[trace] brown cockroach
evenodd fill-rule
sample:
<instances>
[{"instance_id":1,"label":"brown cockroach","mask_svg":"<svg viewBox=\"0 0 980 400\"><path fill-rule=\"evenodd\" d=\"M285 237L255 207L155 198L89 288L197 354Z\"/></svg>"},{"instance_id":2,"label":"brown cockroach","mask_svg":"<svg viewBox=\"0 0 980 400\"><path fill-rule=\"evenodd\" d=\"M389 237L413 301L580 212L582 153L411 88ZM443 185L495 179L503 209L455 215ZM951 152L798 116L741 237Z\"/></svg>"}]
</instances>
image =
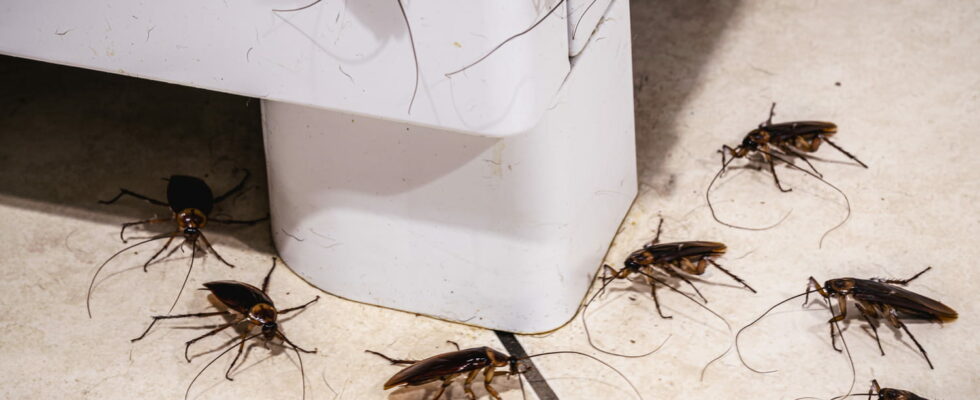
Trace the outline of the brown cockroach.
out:
<instances>
[{"instance_id":1,"label":"brown cockroach","mask_svg":"<svg viewBox=\"0 0 980 400\"><path fill-rule=\"evenodd\" d=\"M319 296L302 305L281 310L277 310L267 292L271 276L276 267L276 258L273 256L273 264L263 281L261 289L246 283L235 281L215 281L204 283L203 290L207 290L228 309L221 311L176 315L152 316L153 321L140 336L130 341L135 342L144 338L158 321L164 319L196 318L216 316L239 315L236 319L220 325L204 334L185 342L185 359L190 363L189 348L193 343L216 334L231 327L245 327L239 337L237 346L231 345L201 369L188 386L185 395L186 399L193 384L211 365L232 349L238 346L238 352L225 374L226 379L233 380L229 375L243 353L246 341L262 336L267 343L277 337L294 349L298 357L303 385L303 398L305 398L305 374L300 353L316 353L317 349L307 350L294 344L281 331L278 320L280 316L303 309L318 300ZM259 333L251 334L252 328L260 328Z\"/></svg>"},{"instance_id":2,"label":"brown cockroach","mask_svg":"<svg viewBox=\"0 0 980 400\"><path fill-rule=\"evenodd\" d=\"M823 179L823 175L815 168L804 153L812 153L817 151L822 143L827 143L867 169L867 165L832 141L829 137L837 133L837 127L835 123L820 121L798 121L779 123L772 123L776 103L773 103L768 119L746 135L741 144L733 148L725 144L720 151L722 157L722 166L713 178L705 192L705 197L713 217L717 222L730 227L749 230L765 230L777 225L781 220L774 225L758 228L738 226L722 221L717 215L710 200L709 193L715 182L726 170L729 164L736 159L756 154L760 155L763 161L768 164L776 186L782 192L793 191L782 186L775 169L774 160L782 161L789 167L802 171L834 189L844 197L847 208L847 214L841 222L826 232L820 239L820 246L827 234L843 225L850 216L850 206L849 199L840 189ZM789 158L799 158L809 166L810 170L803 169L791 162ZM726 155L731 157L726 159Z\"/></svg>"},{"instance_id":3,"label":"brown cockroach","mask_svg":"<svg viewBox=\"0 0 980 400\"><path fill-rule=\"evenodd\" d=\"M607 363L591 355L574 351L555 351L520 357L515 357L485 346L460 350L457 344L457 351L440 354L421 360L408 360L394 359L376 351L366 350L364 351L379 356L394 364L405 364L410 365L391 377L384 385L384 391L399 386L419 386L438 381L443 382L432 400L439 399L454 379L464 374L466 375L463 385L466 394L471 400L476 398L471 386L481 371L484 376L484 387L491 397L497 400L501 400L499 393L490 385L497 375L513 376L517 375L523 391L523 383L520 379L520 375L526 373L528 368L521 360L548 355L565 354L575 354L590 358L611 369L626 381L639 398L643 398L640 392L627 377L618 370ZM495 371L499 368L506 368L506 371Z\"/></svg>"},{"instance_id":4,"label":"brown cockroach","mask_svg":"<svg viewBox=\"0 0 980 400\"><path fill-rule=\"evenodd\" d=\"M840 352L835 340L838 335L844 340L841 328L837 323L843 321L847 315L847 298L851 297L862 316L871 327L881 354L885 354L881 345L876 326L872 320L885 319L892 327L905 331L924 357L931 370L933 365L924 349L900 318L914 318L940 322L955 320L958 316L956 311L940 302L900 287L908 284L933 267L927 268L908 279L896 280L875 278L869 279L849 278L840 278L827 280L822 287L811 275L809 279L806 291L786 299L772 306L763 314L737 332L735 340L736 349L743 364L753 372L766 373L774 371L760 371L749 366L742 357L738 345L738 339L742 332L756 323L777 307L793 299L804 297L804 306L808 303L809 294L815 292L821 295L826 301L833 317L828 321L833 348ZM831 298L836 298L839 314L835 313Z\"/></svg>"},{"instance_id":5,"label":"brown cockroach","mask_svg":"<svg viewBox=\"0 0 980 400\"><path fill-rule=\"evenodd\" d=\"M873 395L877 394L877 400L929 400L908 391L890 388L881 388L876 379L872 379L871 384L871 388L868 393L868 399L871 400Z\"/></svg>"},{"instance_id":6,"label":"brown cockroach","mask_svg":"<svg viewBox=\"0 0 980 400\"><path fill-rule=\"evenodd\" d=\"M603 278L604 282L614 279L624 279L644 271L651 275L654 269L662 270L671 276L681 280L688 284L706 304L707 300L699 290L683 273L700 276L704 273L709 264L726 274L753 293L758 293L742 279L717 263L715 259L725 254L727 247L724 243L705 241L688 241L682 242L660 243L659 239L662 229L663 219L661 218L658 224L656 236L653 240L629 255L624 262L624 267L618 271L608 265L603 265L603 270L611 273L611 277ZM673 318L662 313L656 293L656 281L650 281L652 294L659 315L666 319Z\"/></svg>"},{"instance_id":7,"label":"brown cockroach","mask_svg":"<svg viewBox=\"0 0 980 400\"><path fill-rule=\"evenodd\" d=\"M754 293L757 292L743 280L717 263L714 259L724 254L728 248L723 244L716 242L696 241L665 243L659 243L659 237L662 230L663 218L659 222L655 238L641 249L634 251L624 262L624 267L618 271L607 264L602 265L604 272L611 272L611 276L602 276L602 285L596 292L583 306L582 313L583 325L589 344L595 349L603 353L622 357L635 358L644 357L657 351L663 344L648 352L634 355L618 354L598 347L593 340L587 324L586 314L588 307L604 290L609 284L618 279L628 279L634 275L641 275L651 287L651 294L660 318L669 319L673 318L663 314L657 295L657 284L661 285L685 297L721 320L731 334L732 327L725 318L692 297L653 275L654 268L658 268L690 285L701 299L707 304L706 299L692 282L679 272L695 275L702 275L709 264L714 266ZM731 346L724 353L712 360L702 370L701 379L710 364L727 354Z\"/></svg>"},{"instance_id":8,"label":"brown cockroach","mask_svg":"<svg viewBox=\"0 0 980 400\"><path fill-rule=\"evenodd\" d=\"M182 285L170 309L172 311L186 284L194 264L199 239L221 262L233 268L234 265L225 260L212 246L205 236L202 230L209 222L228 224L241 224L250 225L266 220L268 216L252 220L234 220L209 217L215 206L243 189L246 181L250 176L250 172L245 170L246 175L237 185L218 197L214 197L212 190L203 180L192 176L174 175L168 179L167 192L167 203L123 188L113 199L98 202L105 204L113 204L125 195L144 200L152 204L170 208L171 217L149 219L121 224L120 239L126 244L124 233L127 227L135 225L175 222L176 231L160 234L126 247L112 255L101 264L91 279L86 298L86 306L89 317L91 318L90 298L97 277L103 268L115 257L133 248L155 240L168 239L163 247L144 263L143 270L147 272L147 267L165 251L176 237L183 236L185 241L179 246L175 247L174 251L189 243L192 250L190 265Z\"/></svg>"},{"instance_id":9,"label":"brown cockroach","mask_svg":"<svg viewBox=\"0 0 980 400\"><path fill-rule=\"evenodd\" d=\"M904 286L933 268L930 266L908 279L900 280L874 278L870 279L842 278L827 280L822 287L811 275L808 285L804 305L807 301L810 287L815 288L816 292L827 299L836 298L839 312L829 322L832 345L837 351L834 329L834 322L843 321L847 314L847 297L851 297L862 316L871 327L881 354L885 355L873 320L885 319L893 328L904 330L920 351L931 369L935 369L925 350L901 320L899 314L905 317L941 322L955 320L958 316L956 311L940 302L897 286ZM837 334L842 334L839 329Z\"/></svg>"}]
</instances>

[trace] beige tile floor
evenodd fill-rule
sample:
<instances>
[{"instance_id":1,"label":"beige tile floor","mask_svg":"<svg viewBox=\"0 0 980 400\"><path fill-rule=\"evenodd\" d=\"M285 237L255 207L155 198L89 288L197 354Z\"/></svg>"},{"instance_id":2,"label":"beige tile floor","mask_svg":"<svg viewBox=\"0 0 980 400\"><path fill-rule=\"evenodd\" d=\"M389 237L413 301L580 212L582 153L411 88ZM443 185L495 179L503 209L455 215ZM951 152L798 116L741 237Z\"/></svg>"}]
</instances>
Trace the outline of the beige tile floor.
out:
<instances>
[{"instance_id":1,"label":"beige tile floor","mask_svg":"<svg viewBox=\"0 0 980 400\"><path fill-rule=\"evenodd\" d=\"M976 2L715 2L675 0L632 4L640 194L607 258L614 264L651 237L659 214L665 218L664 240L719 240L730 245L724 263L761 292L753 296L714 271L700 285L712 308L740 328L777 300L801 292L807 277L907 277L927 265L936 267L910 287L955 307L962 317L950 324L910 323L937 367L931 371L905 335L883 327L883 358L861 319L851 319L845 334L854 357L857 390L865 390L871 378L936 399L974 399L980 386L976 278L980 144L980 5ZM255 171L247 191L218 210L242 218L266 213L260 121L255 100L6 58L0 60L0 246L3 256L0 307L0 398L181 398L189 382L229 334L198 343L191 365L181 357L182 343L200 332L187 323L160 324L144 341L130 344L155 314L167 312L191 254L181 253L143 273L136 269L150 249L118 257L99 280L92 299L94 319L85 315L85 290L96 266L122 246L117 237L119 223L165 212L134 200L107 207L96 203L122 186L162 197L165 183L158 178L177 173L202 175L219 191L236 182L235 166ZM790 399L807 396L828 398L848 391L852 375L846 358L831 350L824 322L830 314L817 302L807 311L792 301L742 338L746 359L758 368L780 370L763 376L748 371L731 352L698 379L703 365L726 348L732 338L720 321L675 293L662 292L662 304L673 320L660 320L644 287L621 284L590 309L590 327L602 346L620 352L642 352L671 337L661 351L641 359L603 357L630 377L648 399ZM379 387L397 369L362 351L369 348L415 359L451 349L444 341L501 347L492 332L341 300L321 293L282 267L272 278L271 294L280 305L298 304L320 294L322 301L283 324L293 342L320 350L304 359L309 399L419 399L432 394L433 386L384 392ZM718 168L717 147L733 143L764 119L771 101L778 101L776 121L812 119L835 121L840 127L837 141L872 166L864 171L825 145L818 168L851 199L852 217L818 248L819 236L846 215L843 199L825 185L784 167L778 170L793 193L779 194L767 173L735 169L711 192L721 216L737 224L766 225L793 211L779 227L761 232L734 230L714 223L704 201L705 186ZM300 398L298 362L291 353L256 346L230 382L221 378L226 359L204 374L192 390L192 398ZM210 237L225 257L240 266L232 270L207 257L191 275L189 289L213 279L261 280L273 252L266 225L251 227L210 227ZM586 359L562 356L536 362L560 398L631 398L618 377ZM530 353L573 348L597 355L586 343L581 318L552 334L520 338ZM210 305L201 291L186 290L174 312L205 310ZM504 398L521 398L517 380L497 379ZM453 385L450 398L464 398L461 387Z\"/></svg>"}]
</instances>

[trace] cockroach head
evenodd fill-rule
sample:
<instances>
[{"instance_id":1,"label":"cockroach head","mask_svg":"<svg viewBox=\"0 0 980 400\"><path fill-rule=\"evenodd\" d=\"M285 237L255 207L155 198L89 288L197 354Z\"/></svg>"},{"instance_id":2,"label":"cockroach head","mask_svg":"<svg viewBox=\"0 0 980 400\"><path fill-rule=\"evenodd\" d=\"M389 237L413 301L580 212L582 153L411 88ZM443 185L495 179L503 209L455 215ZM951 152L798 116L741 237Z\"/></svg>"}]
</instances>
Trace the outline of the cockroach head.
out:
<instances>
[{"instance_id":1,"label":"cockroach head","mask_svg":"<svg viewBox=\"0 0 980 400\"><path fill-rule=\"evenodd\" d=\"M248 316L252 323L260 326L263 334L268 339L272 339L275 335L278 329L277 320L277 312L272 306L266 303L259 303L252 307Z\"/></svg>"},{"instance_id":2,"label":"cockroach head","mask_svg":"<svg viewBox=\"0 0 980 400\"><path fill-rule=\"evenodd\" d=\"M750 151L758 150L760 146L768 144L770 139L770 136L768 131L761 129L754 129L747 134L740 145L732 151L734 157L743 157Z\"/></svg>"},{"instance_id":3,"label":"cockroach head","mask_svg":"<svg viewBox=\"0 0 980 400\"><path fill-rule=\"evenodd\" d=\"M824 288L829 294L841 296L842 295L846 295L854 288L855 284L854 280L850 278L841 278L828 280L824 283Z\"/></svg>"},{"instance_id":4,"label":"cockroach head","mask_svg":"<svg viewBox=\"0 0 980 400\"><path fill-rule=\"evenodd\" d=\"M200 229L204 227L207 223L207 217L201 210L194 208L186 208L177 213L176 220L179 227L187 239L192 240L196 239Z\"/></svg>"},{"instance_id":5,"label":"cockroach head","mask_svg":"<svg viewBox=\"0 0 980 400\"><path fill-rule=\"evenodd\" d=\"M509 369L508 374L511 375L523 374L531 369L531 366L526 363L521 359L516 357L511 356L508 360L508 365Z\"/></svg>"},{"instance_id":6,"label":"cockroach head","mask_svg":"<svg viewBox=\"0 0 980 400\"><path fill-rule=\"evenodd\" d=\"M639 250L629 255L624 262L624 267L633 272L638 272L642 267L651 265L655 261L652 253L646 250Z\"/></svg>"}]
</instances>

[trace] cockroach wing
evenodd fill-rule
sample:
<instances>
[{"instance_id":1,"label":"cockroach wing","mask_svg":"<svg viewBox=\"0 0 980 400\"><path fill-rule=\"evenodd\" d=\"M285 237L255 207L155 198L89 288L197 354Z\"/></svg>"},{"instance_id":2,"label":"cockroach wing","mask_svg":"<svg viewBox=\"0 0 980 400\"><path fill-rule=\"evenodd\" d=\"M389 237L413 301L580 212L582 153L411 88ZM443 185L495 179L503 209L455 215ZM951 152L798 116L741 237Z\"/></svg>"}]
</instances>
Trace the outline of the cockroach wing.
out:
<instances>
[{"instance_id":1,"label":"cockroach wing","mask_svg":"<svg viewBox=\"0 0 980 400\"><path fill-rule=\"evenodd\" d=\"M179 175L174 175L170 177L167 189L167 197L169 205L174 212L179 212L188 208L194 208L199 210L209 216L213 208L214 199L213 194L209 186L202 180L196 177Z\"/></svg>"},{"instance_id":2,"label":"cockroach wing","mask_svg":"<svg viewBox=\"0 0 980 400\"><path fill-rule=\"evenodd\" d=\"M875 303L883 303L894 307L899 311L918 316L934 319L952 320L958 318L958 312L938 301L896 286L871 280L855 279L855 286L852 290L854 299Z\"/></svg>"},{"instance_id":3,"label":"cockroach wing","mask_svg":"<svg viewBox=\"0 0 980 400\"><path fill-rule=\"evenodd\" d=\"M246 315L254 305L261 303L266 303L274 307L272 300L264 293L259 289L249 284L236 281L214 281L203 283L205 287L213 293L216 298L231 309L240 313Z\"/></svg>"},{"instance_id":4,"label":"cockroach wing","mask_svg":"<svg viewBox=\"0 0 980 400\"><path fill-rule=\"evenodd\" d=\"M662 243L647 247L645 250L652 253L656 262L669 262L684 258L693 257L700 257L717 256L726 253L726 247L723 243L703 241L688 241L684 242Z\"/></svg>"},{"instance_id":5,"label":"cockroach wing","mask_svg":"<svg viewBox=\"0 0 980 400\"><path fill-rule=\"evenodd\" d=\"M490 360L487 356L487 350L493 351L485 347L479 347L441 354L419 361L398 372L385 383L384 388L388 389L403 384L412 386L424 384L450 375L482 368L490 365Z\"/></svg>"},{"instance_id":6,"label":"cockroach wing","mask_svg":"<svg viewBox=\"0 0 980 400\"><path fill-rule=\"evenodd\" d=\"M770 141L774 143L784 142L799 136L809 139L817 135L828 136L837 132L837 127L834 123L819 121L794 121L768 125L760 129L770 132Z\"/></svg>"},{"instance_id":7,"label":"cockroach wing","mask_svg":"<svg viewBox=\"0 0 980 400\"><path fill-rule=\"evenodd\" d=\"M879 391L879 398L883 400L929 400L908 391L895 389L884 388Z\"/></svg>"}]
</instances>

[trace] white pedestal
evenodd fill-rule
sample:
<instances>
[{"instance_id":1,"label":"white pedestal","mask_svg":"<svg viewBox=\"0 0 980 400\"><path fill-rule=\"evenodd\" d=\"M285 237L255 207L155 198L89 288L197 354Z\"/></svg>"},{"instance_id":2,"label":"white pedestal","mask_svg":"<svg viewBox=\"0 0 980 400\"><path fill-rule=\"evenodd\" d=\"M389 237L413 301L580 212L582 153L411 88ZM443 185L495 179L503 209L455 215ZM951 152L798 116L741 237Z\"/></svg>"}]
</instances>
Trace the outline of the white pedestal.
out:
<instances>
[{"instance_id":1,"label":"white pedestal","mask_svg":"<svg viewBox=\"0 0 980 400\"><path fill-rule=\"evenodd\" d=\"M281 256L297 272L322 290L350 299L495 329L519 332L540 332L557 328L574 316L609 243L636 194L636 181L628 2L616 1L592 43L576 58L570 74L541 118L531 129L501 138L466 135L444 130L264 100L263 104L273 235Z\"/></svg>"}]
</instances>

